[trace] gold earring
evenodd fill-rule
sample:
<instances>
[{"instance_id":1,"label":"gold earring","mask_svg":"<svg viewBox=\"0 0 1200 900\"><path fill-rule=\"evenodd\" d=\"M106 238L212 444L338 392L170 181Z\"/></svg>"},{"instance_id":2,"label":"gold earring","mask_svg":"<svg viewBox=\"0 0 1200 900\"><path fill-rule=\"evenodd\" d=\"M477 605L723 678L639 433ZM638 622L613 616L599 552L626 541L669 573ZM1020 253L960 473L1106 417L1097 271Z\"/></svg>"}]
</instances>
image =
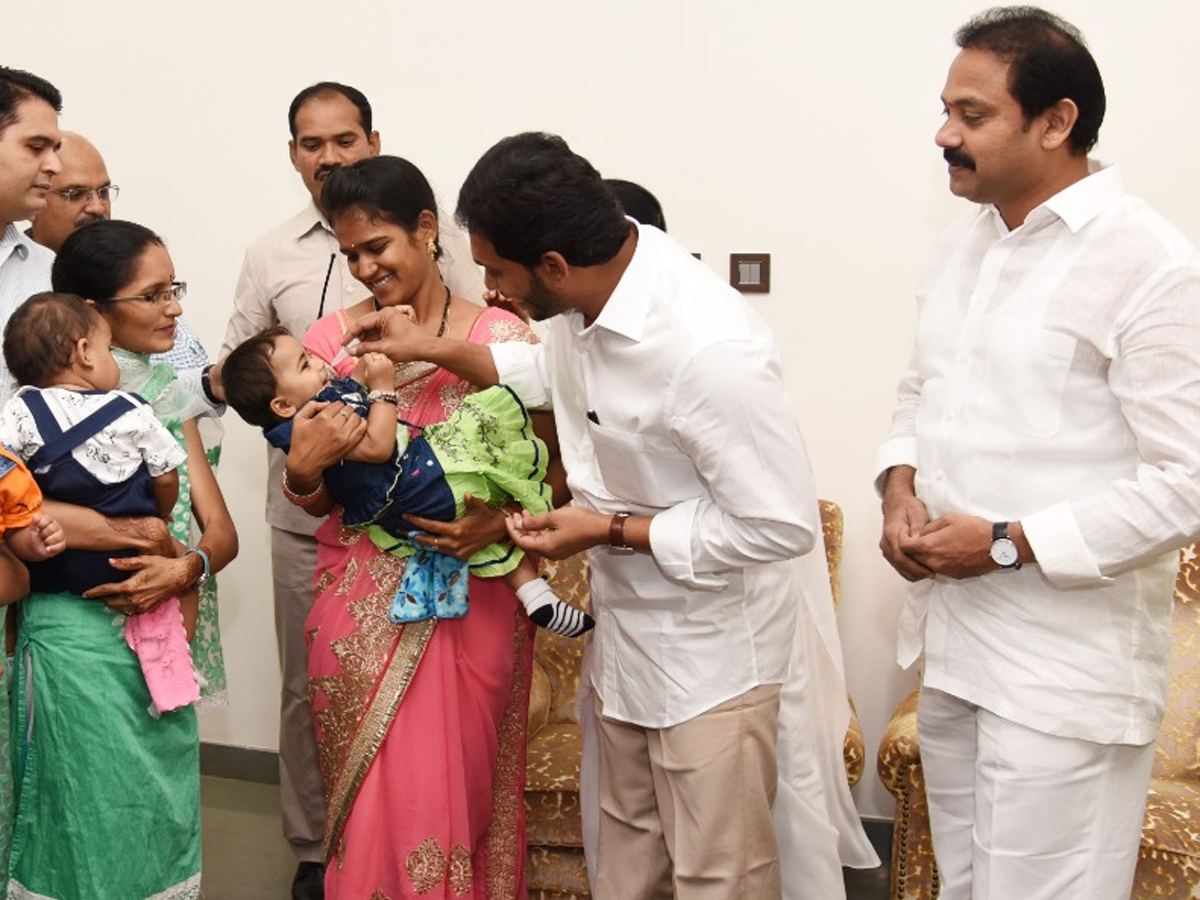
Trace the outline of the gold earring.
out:
<instances>
[{"instance_id":1,"label":"gold earring","mask_svg":"<svg viewBox=\"0 0 1200 900\"><path fill-rule=\"evenodd\" d=\"M427 251L431 259L436 259L438 247L435 241L432 237L427 240Z\"/></svg>"}]
</instances>

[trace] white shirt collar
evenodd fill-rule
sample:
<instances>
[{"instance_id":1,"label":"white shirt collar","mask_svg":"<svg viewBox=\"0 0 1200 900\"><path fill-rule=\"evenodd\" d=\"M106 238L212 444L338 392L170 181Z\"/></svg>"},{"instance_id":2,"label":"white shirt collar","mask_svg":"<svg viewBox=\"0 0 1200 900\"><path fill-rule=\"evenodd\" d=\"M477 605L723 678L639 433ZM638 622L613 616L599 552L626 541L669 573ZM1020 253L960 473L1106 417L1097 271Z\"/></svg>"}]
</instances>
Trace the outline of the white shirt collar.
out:
<instances>
[{"instance_id":1,"label":"white shirt collar","mask_svg":"<svg viewBox=\"0 0 1200 900\"><path fill-rule=\"evenodd\" d=\"M23 235L14 223L8 223L0 236L0 261L8 259L10 255L16 254L21 258L27 258L30 253L30 239Z\"/></svg>"},{"instance_id":2,"label":"white shirt collar","mask_svg":"<svg viewBox=\"0 0 1200 900\"><path fill-rule=\"evenodd\" d=\"M1118 167L1114 165L1107 165L1095 160L1089 160L1089 175L1050 198L1043 205L1048 211L1058 216L1073 233L1080 230L1103 211L1120 199L1123 194L1123 188Z\"/></svg>"},{"instance_id":3,"label":"white shirt collar","mask_svg":"<svg viewBox=\"0 0 1200 900\"><path fill-rule=\"evenodd\" d=\"M641 225L632 219L628 219L637 229L638 239L632 259L593 325L624 336L636 342L641 340L645 331L646 320L652 302L656 268L653 260L657 253L655 228Z\"/></svg>"},{"instance_id":4,"label":"white shirt collar","mask_svg":"<svg viewBox=\"0 0 1200 900\"><path fill-rule=\"evenodd\" d=\"M1097 160L1088 160L1089 174L1046 200L1030 212L1021 226L1013 231L1054 218L1061 220L1072 233L1076 233L1102 212L1122 197L1124 192L1118 165L1106 164ZM1000 235L1010 233L997 208L989 204L986 208L992 216Z\"/></svg>"}]
</instances>

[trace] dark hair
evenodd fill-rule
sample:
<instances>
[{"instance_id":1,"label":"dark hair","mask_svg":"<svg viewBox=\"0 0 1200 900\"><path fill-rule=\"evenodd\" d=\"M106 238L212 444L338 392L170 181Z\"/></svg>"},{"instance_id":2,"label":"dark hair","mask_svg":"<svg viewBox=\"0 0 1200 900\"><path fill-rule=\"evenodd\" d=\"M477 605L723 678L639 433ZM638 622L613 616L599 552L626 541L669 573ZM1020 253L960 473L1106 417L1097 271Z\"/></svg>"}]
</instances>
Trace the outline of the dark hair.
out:
<instances>
[{"instance_id":1,"label":"dark hair","mask_svg":"<svg viewBox=\"0 0 1200 900\"><path fill-rule=\"evenodd\" d=\"M77 342L93 333L102 318L93 306L86 303L78 296L68 293L42 292L32 296L15 310L4 329L3 355L13 375L20 384L42 387L69 367Z\"/></svg>"},{"instance_id":2,"label":"dark hair","mask_svg":"<svg viewBox=\"0 0 1200 900\"><path fill-rule=\"evenodd\" d=\"M243 420L252 425L267 429L284 420L271 410L271 403L277 394L277 381L270 364L277 338L292 335L285 326L274 326L257 333L234 348L222 363L221 376L227 402Z\"/></svg>"},{"instance_id":3,"label":"dark hair","mask_svg":"<svg viewBox=\"0 0 1200 900\"><path fill-rule=\"evenodd\" d=\"M648 190L639 184L626 180L606 178L604 182L615 196L626 214L640 223L653 226L665 232L667 228L662 207L657 198Z\"/></svg>"},{"instance_id":4,"label":"dark hair","mask_svg":"<svg viewBox=\"0 0 1200 900\"><path fill-rule=\"evenodd\" d=\"M311 99L339 95L345 98L357 108L363 132L369 137L372 132L372 108L364 94L355 88L338 82L322 81L305 88L292 100L288 112L288 121L290 133L293 140L297 138L296 118L301 107Z\"/></svg>"},{"instance_id":5,"label":"dark hair","mask_svg":"<svg viewBox=\"0 0 1200 900\"><path fill-rule=\"evenodd\" d=\"M50 82L38 76L23 70L0 66L0 134L16 121L19 115L18 109L21 104L32 97L36 97L45 101L60 114L62 110L62 95Z\"/></svg>"},{"instance_id":6,"label":"dark hair","mask_svg":"<svg viewBox=\"0 0 1200 900\"><path fill-rule=\"evenodd\" d=\"M974 17L956 32L955 39L960 48L988 51L1009 64L1008 85L1010 93L1020 105L1027 120L1037 116L1062 99L1072 99L1080 112L1069 137L1071 151L1077 155L1086 154L1096 143L1106 108L1105 92L1100 72L1078 29L1062 19L1040 8L1028 6L995 7Z\"/></svg>"},{"instance_id":7,"label":"dark hair","mask_svg":"<svg viewBox=\"0 0 1200 900\"><path fill-rule=\"evenodd\" d=\"M541 133L525 133L505 138L487 151L475 165L460 190L456 217L461 225L491 241L500 257L533 268L546 252L557 251L572 266L598 265L613 258L629 235L629 225L615 196L587 160L573 152L560 136Z\"/></svg>"},{"instance_id":8,"label":"dark hair","mask_svg":"<svg viewBox=\"0 0 1200 900\"><path fill-rule=\"evenodd\" d=\"M360 209L371 218L388 222L401 227L411 234L417 230L421 213L428 210L437 220L437 203L432 187L418 168L407 160L392 156L376 156L361 160L349 166L340 166L329 174L322 187L321 205L330 223L338 213L351 209ZM435 259L441 256L440 243L435 235L438 247Z\"/></svg>"},{"instance_id":9,"label":"dark hair","mask_svg":"<svg viewBox=\"0 0 1200 900\"><path fill-rule=\"evenodd\" d=\"M164 246L163 240L150 229L132 222L120 220L109 220L90 223L81 227L67 237L54 260L51 275L52 287L57 291L71 293L93 300L106 300L115 296L134 276L136 265L147 248L153 244Z\"/></svg>"}]
</instances>

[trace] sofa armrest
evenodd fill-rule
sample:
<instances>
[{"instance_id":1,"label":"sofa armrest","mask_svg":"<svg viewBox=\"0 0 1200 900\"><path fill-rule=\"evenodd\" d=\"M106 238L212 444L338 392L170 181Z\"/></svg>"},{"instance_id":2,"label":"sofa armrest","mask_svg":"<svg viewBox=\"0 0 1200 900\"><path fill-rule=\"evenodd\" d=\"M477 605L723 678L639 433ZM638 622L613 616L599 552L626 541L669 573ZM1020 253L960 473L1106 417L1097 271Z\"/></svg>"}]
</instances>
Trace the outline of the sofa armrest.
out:
<instances>
[{"instance_id":1,"label":"sofa armrest","mask_svg":"<svg viewBox=\"0 0 1200 900\"><path fill-rule=\"evenodd\" d=\"M940 881L934 857L916 723L918 691L912 691L896 708L880 743L877 758L877 771L886 788L896 799L892 854L890 897L894 900L933 900L940 893Z\"/></svg>"},{"instance_id":2,"label":"sofa armrest","mask_svg":"<svg viewBox=\"0 0 1200 900\"><path fill-rule=\"evenodd\" d=\"M917 733L917 706L919 691L914 690L898 704L894 711L879 745L877 763L879 777L892 795L900 800L900 792L911 783L911 767L920 765L920 751Z\"/></svg>"}]
</instances>

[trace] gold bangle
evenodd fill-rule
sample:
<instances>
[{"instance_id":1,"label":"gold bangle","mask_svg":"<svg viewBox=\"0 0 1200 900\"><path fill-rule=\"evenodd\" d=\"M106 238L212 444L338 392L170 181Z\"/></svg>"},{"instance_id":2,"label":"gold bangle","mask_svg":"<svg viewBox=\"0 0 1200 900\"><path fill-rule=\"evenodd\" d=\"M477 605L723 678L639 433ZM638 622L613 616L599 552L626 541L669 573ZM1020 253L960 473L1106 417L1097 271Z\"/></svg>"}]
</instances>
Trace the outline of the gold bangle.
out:
<instances>
[{"instance_id":1,"label":"gold bangle","mask_svg":"<svg viewBox=\"0 0 1200 900\"><path fill-rule=\"evenodd\" d=\"M314 506L325 494L326 488L324 481L320 481L314 490L306 494L299 494L290 487L287 472L285 468L282 479L282 492L288 501L302 508Z\"/></svg>"}]
</instances>

